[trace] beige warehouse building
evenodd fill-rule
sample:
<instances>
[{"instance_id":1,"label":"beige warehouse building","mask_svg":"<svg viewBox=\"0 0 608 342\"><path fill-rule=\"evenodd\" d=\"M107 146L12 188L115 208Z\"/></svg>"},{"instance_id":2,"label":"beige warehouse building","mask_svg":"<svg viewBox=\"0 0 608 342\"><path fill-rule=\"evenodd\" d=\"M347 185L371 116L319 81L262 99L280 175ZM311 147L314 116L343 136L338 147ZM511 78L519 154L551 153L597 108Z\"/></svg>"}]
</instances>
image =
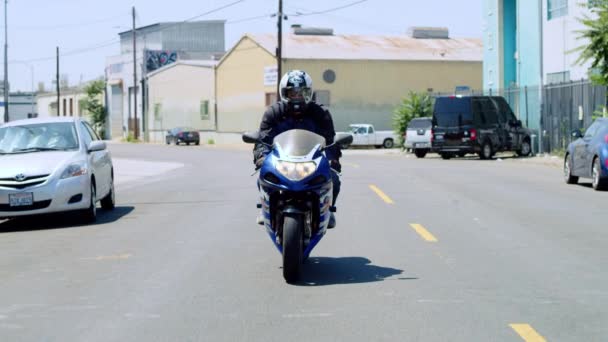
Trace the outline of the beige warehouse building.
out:
<instances>
[{"instance_id":1,"label":"beige warehouse building","mask_svg":"<svg viewBox=\"0 0 608 342\"><path fill-rule=\"evenodd\" d=\"M379 129L390 129L393 112L409 91L453 92L456 87L464 86L479 90L482 85L482 43L480 39L457 38L447 38L447 30L437 38L415 38L430 36L424 32L438 33L438 30L412 30L412 34L400 36L380 36L334 35L331 30L307 29L296 27L292 33L283 35L282 70L301 69L311 74L317 101L330 109L337 130L345 130L348 124L356 122L372 123ZM265 108L276 100L276 36L271 34L244 35L237 44L220 60L216 70L217 94L217 132L240 132L257 129Z\"/></svg>"}]
</instances>

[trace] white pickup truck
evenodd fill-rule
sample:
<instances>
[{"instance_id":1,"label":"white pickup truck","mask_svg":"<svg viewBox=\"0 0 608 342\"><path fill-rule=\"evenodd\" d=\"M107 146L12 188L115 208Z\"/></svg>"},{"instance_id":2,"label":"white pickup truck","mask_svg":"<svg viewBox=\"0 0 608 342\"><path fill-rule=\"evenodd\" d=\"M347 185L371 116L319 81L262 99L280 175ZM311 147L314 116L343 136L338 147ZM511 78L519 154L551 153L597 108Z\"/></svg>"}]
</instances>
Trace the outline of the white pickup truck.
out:
<instances>
[{"instance_id":1,"label":"white pickup truck","mask_svg":"<svg viewBox=\"0 0 608 342\"><path fill-rule=\"evenodd\" d=\"M355 146L372 146L388 148L393 148L397 140L397 135L392 131L376 131L373 125L369 124L350 124L350 132L337 132L336 135L339 136L345 134L352 134L353 138L353 142L349 145L341 147L344 149L349 147L350 145Z\"/></svg>"}]
</instances>

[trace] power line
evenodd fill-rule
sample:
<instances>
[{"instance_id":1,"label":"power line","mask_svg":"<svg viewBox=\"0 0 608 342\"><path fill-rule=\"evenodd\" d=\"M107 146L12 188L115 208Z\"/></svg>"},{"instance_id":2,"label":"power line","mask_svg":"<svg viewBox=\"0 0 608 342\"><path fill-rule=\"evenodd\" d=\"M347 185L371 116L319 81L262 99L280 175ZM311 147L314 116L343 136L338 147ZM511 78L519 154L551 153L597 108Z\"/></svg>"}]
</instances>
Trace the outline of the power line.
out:
<instances>
[{"instance_id":1,"label":"power line","mask_svg":"<svg viewBox=\"0 0 608 342\"><path fill-rule=\"evenodd\" d=\"M232 24L255 20L265 18L271 18L274 13L270 14L268 14L257 16L239 19L227 21L226 24Z\"/></svg>"},{"instance_id":2,"label":"power line","mask_svg":"<svg viewBox=\"0 0 608 342\"><path fill-rule=\"evenodd\" d=\"M205 12L184 20L179 22L176 22L158 29L150 31L149 33L155 32L162 29L168 29L181 24L219 11L245 1L247 0L238 0L227 4L211 10ZM115 44L120 42L120 39L115 39L99 43L88 47L78 48L64 53L60 55L60 57L71 56L95 50ZM20 63L18 62L26 63L41 62L46 61L53 60L57 57L53 56L54 57L46 57L27 60L13 61L9 61L9 63Z\"/></svg>"},{"instance_id":3,"label":"power line","mask_svg":"<svg viewBox=\"0 0 608 342\"><path fill-rule=\"evenodd\" d=\"M324 14L336 11L350 7L357 5L361 3L367 2L369 0L360 0L348 4L328 9L320 11L316 11L308 13L300 13L292 14L292 16L309 16L313 15Z\"/></svg>"},{"instance_id":4,"label":"power line","mask_svg":"<svg viewBox=\"0 0 608 342\"><path fill-rule=\"evenodd\" d=\"M398 34L402 33L401 28L394 26L383 25L371 24L371 23L353 19L348 17L343 16L333 13L324 13L327 15L334 18L338 19L342 21L346 21L357 25L366 27L375 30L384 32L386 31L390 31L394 33ZM313 12L313 10L301 7L295 6L288 6L291 8L297 10L296 13L291 15L297 17L303 13L299 13L300 11Z\"/></svg>"},{"instance_id":5,"label":"power line","mask_svg":"<svg viewBox=\"0 0 608 342\"><path fill-rule=\"evenodd\" d=\"M89 21L85 23L63 24L64 25L41 26L19 26L15 29L26 30L57 30L71 28L89 26L95 25L96 24L110 22L120 18L126 17L128 15L124 14L125 15L116 16L109 18L101 19L94 21Z\"/></svg>"}]
</instances>

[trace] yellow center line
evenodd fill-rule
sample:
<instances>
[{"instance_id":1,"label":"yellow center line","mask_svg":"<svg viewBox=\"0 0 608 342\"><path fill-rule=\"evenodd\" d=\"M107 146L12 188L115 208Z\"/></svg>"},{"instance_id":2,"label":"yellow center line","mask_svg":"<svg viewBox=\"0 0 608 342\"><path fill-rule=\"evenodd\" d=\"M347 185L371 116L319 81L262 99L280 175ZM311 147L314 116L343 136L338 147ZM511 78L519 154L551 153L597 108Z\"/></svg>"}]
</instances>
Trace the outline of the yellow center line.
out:
<instances>
[{"instance_id":1,"label":"yellow center line","mask_svg":"<svg viewBox=\"0 0 608 342\"><path fill-rule=\"evenodd\" d=\"M374 185L369 185L370 189L376 193L382 200L388 204L394 204L393 200L389 197L387 195Z\"/></svg>"},{"instance_id":2,"label":"yellow center line","mask_svg":"<svg viewBox=\"0 0 608 342\"><path fill-rule=\"evenodd\" d=\"M409 225L425 240L429 242L437 242L438 240L426 229L422 226L422 225L413 223Z\"/></svg>"},{"instance_id":3,"label":"yellow center line","mask_svg":"<svg viewBox=\"0 0 608 342\"><path fill-rule=\"evenodd\" d=\"M546 339L536 332L530 325L526 324L509 324L511 328L517 332L520 336L523 339L527 342L546 342Z\"/></svg>"}]
</instances>

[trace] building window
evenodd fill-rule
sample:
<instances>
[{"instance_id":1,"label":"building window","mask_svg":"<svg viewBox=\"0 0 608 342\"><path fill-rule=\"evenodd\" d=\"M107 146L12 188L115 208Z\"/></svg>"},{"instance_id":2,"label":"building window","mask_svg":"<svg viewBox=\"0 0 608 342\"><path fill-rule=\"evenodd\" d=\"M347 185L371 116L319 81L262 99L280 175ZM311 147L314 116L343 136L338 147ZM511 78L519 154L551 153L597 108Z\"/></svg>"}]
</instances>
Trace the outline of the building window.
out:
<instances>
[{"instance_id":1,"label":"building window","mask_svg":"<svg viewBox=\"0 0 608 342\"><path fill-rule=\"evenodd\" d=\"M277 102L277 97L275 92L271 92L273 93L266 93L265 96L265 106L269 106Z\"/></svg>"},{"instance_id":2,"label":"building window","mask_svg":"<svg viewBox=\"0 0 608 342\"><path fill-rule=\"evenodd\" d=\"M560 83L569 82L570 80L570 72L568 71L562 71L564 72L548 73L547 76L547 83L549 84Z\"/></svg>"},{"instance_id":3,"label":"building window","mask_svg":"<svg viewBox=\"0 0 608 342\"><path fill-rule=\"evenodd\" d=\"M202 100L200 103L200 114L201 120L209 120L209 101L207 100Z\"/></svg>"},{"instance_id":4,"label":"building window","mask_svg":"<svg viewBox=\"0 0 608 342\"><path fill-rule=\"evenodd\" d=\"M314 92L315 100L315 102L326 107L330 107L330 91L326 90L318 90Z\"/></svg>"},{"instance_id":5,"label":"building window","mask_svg":"<svg viewBox=\"0 0 608 342\"><path fill-rule=\"evenodd\" d=\"M549 20L557 18L564 16L568 14L568 0L548 0L548 20Z\"/></svg>"},{"instance_id":6,"label":"building window","mask_svg":"<svg viewBox=\"0 0 608 342\"><path fill-rule=\"evenodd\" d=\"M63 111L63 116L66 116L67 114L67 109L66 111L67 106L67 102L65 98L63 100L63 107L62 105L63 109L62 107Z\"/></svg>"},{"instance_id":7,"label":"building window","mask_svg":"<svg viewBox=\"0 0 608 342\"><path fill-rule=\"evenodd\" d=\"M597 0L588 0L587 5L588 8L591 8L598 7L601 1Z\"/></svg>"},{"instance_id":8,"label":"building window","mask_svg":"<svg viewBox=\"0 0 608 342\"><path fill-rule=\"evenodd\" d=\"M73 116L73 100L71 97L69 100L69 112L70 116Z\"/></svg>"},{"instance_id":9,"label":"building window","mask_svg":"<svg viewBox=\"0 0 608 342\"><path fill-rule=\"evenodd\" d=\"M155 103L154 106L154 117L156 121L161 121L162 119L161 114L162 108L162 104L160 103Z\"/></svg>"}]
</instances>

